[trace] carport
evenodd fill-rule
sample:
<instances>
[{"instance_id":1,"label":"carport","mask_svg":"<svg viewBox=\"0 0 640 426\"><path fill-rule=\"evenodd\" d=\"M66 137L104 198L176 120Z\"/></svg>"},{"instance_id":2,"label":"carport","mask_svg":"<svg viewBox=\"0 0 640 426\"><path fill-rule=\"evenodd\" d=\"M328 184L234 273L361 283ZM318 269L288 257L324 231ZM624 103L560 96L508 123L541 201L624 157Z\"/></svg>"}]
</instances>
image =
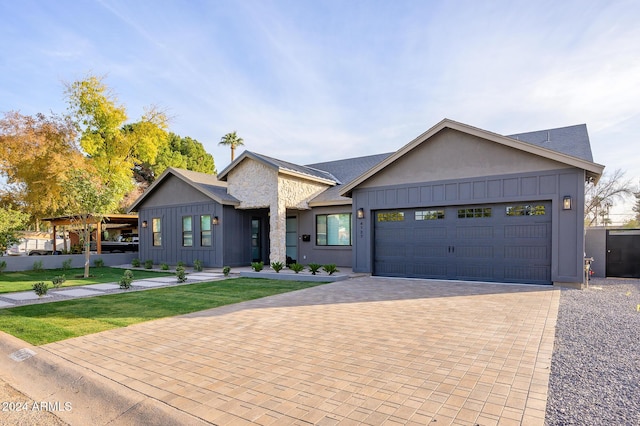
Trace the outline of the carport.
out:
<instances>
[{"instance_id":1,"label":"carport","mask_svg":"<svg viewBox=\"0 0 640 426\"><path fill-rule=\"evenodd\" d=\"M127 230L137 230L138 224L138 218L137 214L111 214L107 215L89 215L87 219L87 225L96 227L96 249L98 254L102 254L101 240L100 236L105 228L111 229L116 228ZM44 218L41 220L50 222L53 229L53 250L56 251L56 236L58 227L66 226L72 229L82 228L83 219L78 216L70 215L68 216L61 216L49 218Z\"/></svg>"}]
</instances>

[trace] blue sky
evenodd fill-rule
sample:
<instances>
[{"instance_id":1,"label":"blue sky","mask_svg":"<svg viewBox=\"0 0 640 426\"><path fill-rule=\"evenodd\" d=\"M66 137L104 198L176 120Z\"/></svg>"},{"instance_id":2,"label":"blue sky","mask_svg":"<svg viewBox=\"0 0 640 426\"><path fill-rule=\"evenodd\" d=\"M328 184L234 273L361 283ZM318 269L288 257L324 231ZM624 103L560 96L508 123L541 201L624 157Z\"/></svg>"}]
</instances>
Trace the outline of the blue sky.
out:
<instances>
[{"instance_id":1,"label":"blue sky","mask_svg":"<svg viewBox=\"0 0 640 426\"><path fill-rule=\"evenodd\" d=\"M62 85L90 74L102 75L127 109L131 122L139 119L146 105L158 105L172 116L171 131L197 139L213 154L218 171L229 165L229 149L216 145L223 135L235 129L244 140L246 149L302 164L396 150L445 117L501 134L508 134L587 123L595 162L606 165L609 172L622 167L636 183L640 178L640 1L402 1L250 1L20 0L0 0L0 112L18 110L25 114L66 111Z\"/></svg>"}]
</instances>

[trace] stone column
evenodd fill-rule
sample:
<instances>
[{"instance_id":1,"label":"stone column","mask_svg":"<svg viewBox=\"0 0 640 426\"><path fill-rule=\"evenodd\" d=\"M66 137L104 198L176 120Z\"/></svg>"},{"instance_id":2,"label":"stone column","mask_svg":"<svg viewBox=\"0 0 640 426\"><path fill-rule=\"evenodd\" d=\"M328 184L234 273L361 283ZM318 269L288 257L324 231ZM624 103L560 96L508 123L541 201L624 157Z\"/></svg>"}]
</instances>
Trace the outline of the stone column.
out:
<instances>
[{"instance_id":1,"label":"stone column","mask_svg":"<svg viewBox=\"0 0 640 426\"><path fill-rule=\"evenodd\" d=\"M284 199L283 201L279 196L277 202L271 204L270 209L270 262L279 262L286 263L286 209Z\"/></svg>"}]
</instances>

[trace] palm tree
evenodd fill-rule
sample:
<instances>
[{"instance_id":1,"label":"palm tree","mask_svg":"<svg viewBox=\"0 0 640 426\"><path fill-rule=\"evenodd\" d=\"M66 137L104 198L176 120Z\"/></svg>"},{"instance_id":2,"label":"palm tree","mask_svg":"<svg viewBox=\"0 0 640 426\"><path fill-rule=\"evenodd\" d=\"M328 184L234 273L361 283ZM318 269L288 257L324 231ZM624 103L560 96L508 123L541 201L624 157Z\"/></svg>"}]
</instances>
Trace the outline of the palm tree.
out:
<instances>
[{"instance_id":1,"label":"palm tree","mask_svg":"<svg viewBox=\"0 0 640 426\"><path fill-rule=\"evenodd\" d=\"M232 132L227 134L222 137L218 145L226 145L230 146L231 150L231 162L233 162L235 157L235 148L239 146L244 145L242 138L238 137L236 130Z\"/></svg>"}]
</instances>

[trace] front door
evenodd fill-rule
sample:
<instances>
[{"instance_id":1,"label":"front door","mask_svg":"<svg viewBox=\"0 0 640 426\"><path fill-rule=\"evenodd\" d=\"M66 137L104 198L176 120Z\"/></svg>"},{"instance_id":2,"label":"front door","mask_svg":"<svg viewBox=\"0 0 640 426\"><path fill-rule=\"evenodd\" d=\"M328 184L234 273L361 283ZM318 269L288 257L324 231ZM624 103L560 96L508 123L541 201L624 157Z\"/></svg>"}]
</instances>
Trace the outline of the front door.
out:
<instances>
[{"instance_id":1,"label":"front door","mask_svg":"<svg viewBox=\"0 0 640 426\"><path fill-rule=\"evenodd\" d=\"M297 218L296 216L288 216L286 220L286 264L296 263L298 255L297 254L298 247L297 243L298 241Z\"/></svg>"},{"instance_id":2,"label":"front door","mask_svg":"<svg viewBox=\"0 0 640 426\"><path fill-rule=\"evenodd\" d=\"M251 223L251 256L252 262L259 262L263 260L262 255L261 220L258 218L252 218Z\"/></svg>"}]
</instances>

